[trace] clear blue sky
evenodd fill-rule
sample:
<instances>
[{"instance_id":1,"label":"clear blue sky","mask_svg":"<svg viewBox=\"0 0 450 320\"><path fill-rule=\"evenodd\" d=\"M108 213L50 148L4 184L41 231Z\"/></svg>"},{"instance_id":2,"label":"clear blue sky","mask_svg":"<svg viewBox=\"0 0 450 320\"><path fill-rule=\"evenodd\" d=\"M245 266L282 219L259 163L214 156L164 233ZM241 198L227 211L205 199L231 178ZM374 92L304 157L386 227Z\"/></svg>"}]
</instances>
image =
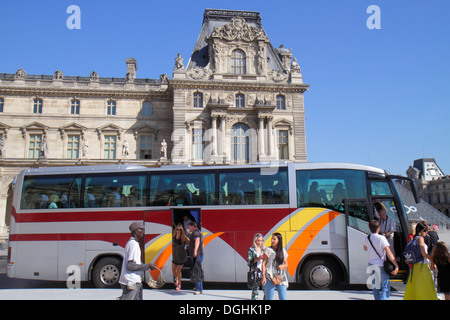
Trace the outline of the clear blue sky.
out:
<instances>
[{"instance_id":1,"label":"clear blue sky","mask_svg":"<svg viewBox=\"0 0 450 320\"><path fill-rule=\"evenodd\" d=\"M263 26L274 47L282 44L292 50L301 67L305 82L311 85L309 92L305 92L306 130L308 160L313 162L332 161L365 164L383 168L395 174L405 174L406 169L418 158L435 158L445 174L450 174L450 136L448 123L450 114L450 0L419 1L415 0L314 0L216 0L164 1L42 0L38 1L0 0L0 73L14 73L21 67L29 74L50 74L59 69L66 75L87 76L94 70L104 77L124 77L126 72L125 59L132 56L138 62L138 78L158 78L161 73L172 74L174 59L179 51L187 62L200 32L204 8L248 10L261 12ZM81 8L81 30L70 30L66 27L67 7L73 4ZM381 29L369 30L365 24L371 14L365 12L371 4L380 6Z\"/></svg>"}]
</instances>

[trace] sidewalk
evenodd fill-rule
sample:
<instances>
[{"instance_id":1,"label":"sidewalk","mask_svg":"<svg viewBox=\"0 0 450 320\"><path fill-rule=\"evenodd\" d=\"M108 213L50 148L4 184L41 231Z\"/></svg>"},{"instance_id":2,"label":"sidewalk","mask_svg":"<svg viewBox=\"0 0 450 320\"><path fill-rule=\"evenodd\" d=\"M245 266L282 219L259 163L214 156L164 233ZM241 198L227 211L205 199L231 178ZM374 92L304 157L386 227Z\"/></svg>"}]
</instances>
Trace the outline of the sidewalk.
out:
<instances>
[{"instance_id":1,"label":"sidewalk","mask_svg":"<svg viewBox=\"0 0 450 320\"><path fill-rule=\"evenodd\" d=\"M114 300L122 294L121 289L97 289L93 288L85 289L68 289L64 288L54 289L42 288L36 289L0 289L0 300ZM204 293L196 296L192 290L185 290L177 291L173 289L144 289L144 300L182 300L201 301L210 300L249 301L251 294L251 290L224 290L220 289L204 290ZM288 290L288 300L374 300L372 292L368 290L326 290L322 291L308 290ZM402 300L404 292L392 290L390 300ZM262 301L264 292L260 292L260 300ZM274 299L278 299L277 293Z\"/></svg>"}]
</instances>

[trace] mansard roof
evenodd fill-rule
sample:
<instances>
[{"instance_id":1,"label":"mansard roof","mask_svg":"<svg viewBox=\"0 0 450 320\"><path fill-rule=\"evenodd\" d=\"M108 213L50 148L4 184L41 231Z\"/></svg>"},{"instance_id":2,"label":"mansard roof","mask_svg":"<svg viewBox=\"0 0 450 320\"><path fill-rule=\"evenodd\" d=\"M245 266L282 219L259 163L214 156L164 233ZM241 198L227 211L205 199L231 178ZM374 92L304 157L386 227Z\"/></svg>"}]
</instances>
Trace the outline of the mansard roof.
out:
<instances>
[{"instance_id":1,"label":"mansard roof","mask_svg":"<svg viewBox=\"0 0 450 320\"><path fill-rule=\"evenodd\" d=\"M224 26L231 23L234 18L238 17L243 18L249 27L262 32L265 36L265 32L262 26L260 12L250 11L226 10L210 9L206 9L204 15L202 27L192 53L186 70L191 70L197 68L203 68L207 66L210 59L207 38L212 34L214 30L218 30ZM286 71L283 67L281 60L270 42L269 41L267 48L268 67L275 71Z\"/></svg>"}]
</instances>

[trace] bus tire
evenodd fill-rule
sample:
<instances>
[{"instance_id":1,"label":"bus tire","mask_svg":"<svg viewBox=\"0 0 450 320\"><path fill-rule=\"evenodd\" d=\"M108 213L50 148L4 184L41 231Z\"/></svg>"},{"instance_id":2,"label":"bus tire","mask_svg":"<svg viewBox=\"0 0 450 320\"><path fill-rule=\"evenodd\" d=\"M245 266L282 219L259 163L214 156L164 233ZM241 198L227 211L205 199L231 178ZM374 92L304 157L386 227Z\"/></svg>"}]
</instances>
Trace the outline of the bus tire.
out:
<instances>
[{"instance_id":1,"label":"bus tire","mask_svg":"<svg viewBox=\"0 0 450 320\"><path fill-rule=\"evenodd\" d=\"M314 290L324 290L333 289L337 287L340 282L341 274L340 269L337 263L332 259L328 257L313 257L306 262L302 268L301 273L302 284L303 283L307 289Z\"/></svg>"},{"instance_id":2,"label":"bus tire","mask_svg":"<svg viewBox=\"0 0 450 320\"><path fill-rule=\"evenodd\" d=\"M118 283L120 276L121 267L122 263L120 259L116 257L106 257L100 259L95 265L93 269L92 276L92 281L95 287L100 288L105 288L118 287L119 285Z\"/></svg>"}]
</instances>

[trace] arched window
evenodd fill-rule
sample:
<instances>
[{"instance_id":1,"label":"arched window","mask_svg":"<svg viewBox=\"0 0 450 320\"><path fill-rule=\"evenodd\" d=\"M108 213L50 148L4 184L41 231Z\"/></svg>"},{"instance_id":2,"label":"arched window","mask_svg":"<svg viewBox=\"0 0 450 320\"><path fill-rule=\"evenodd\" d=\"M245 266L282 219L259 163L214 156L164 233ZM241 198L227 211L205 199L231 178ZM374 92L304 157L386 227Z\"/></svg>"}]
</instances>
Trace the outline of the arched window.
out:
<instances>
[{"instance_id":1,"label":"arched window","mask_svg":"<svg viewBox=\"0 0 450 320\"><path fill-rule=\"evenodd\" d=\"M232 74L241 75L245 75L246 73L246 57L245 52L239 49L237 49L232 52L231 61L231 70Z\"/></svg>"},{"instance_id":2,"label":"arched window","mask_svg":"<svg viewBox=\"0 0 450 320\"><path fill-rule=\"evenodd\" d=\"M231 134L231 157L233 161L238 162L249 162L249 130L248 126L242 123L237 123L232 127Z\"/></svg>"}]
</instances>

